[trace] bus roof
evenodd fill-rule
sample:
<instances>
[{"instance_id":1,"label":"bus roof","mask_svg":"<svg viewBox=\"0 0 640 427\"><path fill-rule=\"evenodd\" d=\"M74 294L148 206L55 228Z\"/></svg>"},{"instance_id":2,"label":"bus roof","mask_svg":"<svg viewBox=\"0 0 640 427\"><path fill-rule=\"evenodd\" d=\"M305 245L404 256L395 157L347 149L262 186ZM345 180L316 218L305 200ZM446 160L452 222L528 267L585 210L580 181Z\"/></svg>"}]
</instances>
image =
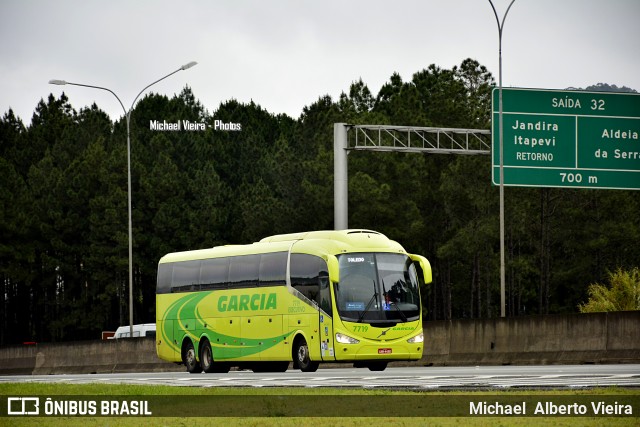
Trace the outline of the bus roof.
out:
<instances>
[{"instance_id":1,"label":"bus roof","mask_svg":"<svg viewBox=\"0 0 640 427\"><path fill-rule=\"evenodd\" d=\"M362 229L348 229L346 230L331 230L306 232L276 235L264 238L256 243L244 245L226 245L205 249L172 253L166 255L160 259L159 263L173 262L233 256L278 252L290 250L294 253L305 253L320 256L329 254L336 255L341 253L362 252L387 252L406 253L400 244L375 231Z\"/></svg>"}]
</instances>

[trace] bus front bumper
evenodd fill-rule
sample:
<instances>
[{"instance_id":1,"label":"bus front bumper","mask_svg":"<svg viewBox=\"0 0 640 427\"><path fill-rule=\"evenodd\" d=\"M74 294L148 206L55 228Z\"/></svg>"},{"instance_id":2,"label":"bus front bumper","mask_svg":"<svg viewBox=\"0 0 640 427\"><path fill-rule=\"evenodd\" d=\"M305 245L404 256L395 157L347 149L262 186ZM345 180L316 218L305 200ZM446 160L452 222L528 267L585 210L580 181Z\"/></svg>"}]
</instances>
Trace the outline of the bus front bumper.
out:
<instances>
[{"instance_id":1,"label":"bus front bumper","mask_svg":"<svg viewBox=\"0 0 640 427\"><path fill-rule=\"evenodd\" d=\"M336 351L335 353L337 361L383 360L420 360L423 355L423 347L422 343L418 344L398 343L380 342L382 343L357 345L343 344L336 343Z\"/></svg>"}]
</instances>

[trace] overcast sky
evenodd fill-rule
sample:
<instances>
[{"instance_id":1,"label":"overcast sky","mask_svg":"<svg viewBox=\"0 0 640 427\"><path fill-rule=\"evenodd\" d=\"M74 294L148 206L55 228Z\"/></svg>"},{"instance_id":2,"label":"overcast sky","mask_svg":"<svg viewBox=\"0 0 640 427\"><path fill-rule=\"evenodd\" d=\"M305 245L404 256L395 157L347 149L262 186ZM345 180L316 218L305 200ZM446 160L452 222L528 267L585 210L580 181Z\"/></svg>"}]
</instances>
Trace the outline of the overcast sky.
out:
<instances>
[{"instance_id":1,"label":"overcast sky","mask_svg":"<svg viewBox=\"0 0 640 427\"><path fill-rule=\"evenodd\" d=\"M76 111L95 102L115 120L124 115L121 107L110 93L81 87L48 85L50 78L100 86L114 90L128 109L137 93L148 84L193 60L199 65L174 75L149 89L172 97L187 84L209 112L215 111L221 102L234 98L244 103L252 100L272 113L285 113L297 119L304 108L326 93L335 99L360 77L375 95L395 71L406 81L432 63L448 69L468 58L476 59L498 78L498 33L496 20L488 0L409 0L405 1L357 0L279 0L104 1L82 0L0 0L0 115L11 109L28 125L38 101L52 92L57 98L64 90ZM503 86L559 89L588 86L600 82L640 89L640 0L516 0L507 16L503 36ZM493 0L501 19L510 0Z\"/></svg>"}]
</instances>

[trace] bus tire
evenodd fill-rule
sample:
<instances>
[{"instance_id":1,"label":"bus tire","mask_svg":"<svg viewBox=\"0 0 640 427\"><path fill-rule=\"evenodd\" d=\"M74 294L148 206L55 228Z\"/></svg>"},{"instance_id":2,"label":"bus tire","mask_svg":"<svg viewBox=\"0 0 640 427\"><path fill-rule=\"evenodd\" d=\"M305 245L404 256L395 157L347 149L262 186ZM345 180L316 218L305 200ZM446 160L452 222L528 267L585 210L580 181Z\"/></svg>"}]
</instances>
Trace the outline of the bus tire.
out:
<instances>
[{"instance_id":1,"label":"bus tire","mask_svg":"<svg viewBox=\"0 0 640 427\"><path fill-rule=\"evenodd\" d=\"M202 369L206 373L210 373L214 372L214 363L211 346L208 340L206 338L200 341L200 362Z\"/></svg>"},{"instance_id":2,"label":"bus tire","mask_svg":"<svg viewBox=\"0 0 640 427\"><path fill-rule=\"evenodd\" d=\"M183 363L186 367L188 372L193 374L202 372L202 368L199 362L197 361L195 349L193 343L188 339L183 347L182 356Z\"/></svg>"},{"instance_id":3,"label":"bus tire","mask_svg":"<svg viewBox=\"0 0 640 427\"><path fill-rule=\"evenodd\" d=\"M371 371L383 371L385 370L387 366L387 362L370 362L367 367Z\"/></svg>"},{"instance_id":4,"label":"bus tire","mask_svg":"<svg viewBox=\"0 0 640 427\"><path fill-rule=\"evenodd\" d=\"M294 348L294 355L296 363L300 370L304 372L315 372L319 366L319 362L315 362L310 360L309 348L305 339L301 337L296 340Z\"/></svg>"}]
</instances>

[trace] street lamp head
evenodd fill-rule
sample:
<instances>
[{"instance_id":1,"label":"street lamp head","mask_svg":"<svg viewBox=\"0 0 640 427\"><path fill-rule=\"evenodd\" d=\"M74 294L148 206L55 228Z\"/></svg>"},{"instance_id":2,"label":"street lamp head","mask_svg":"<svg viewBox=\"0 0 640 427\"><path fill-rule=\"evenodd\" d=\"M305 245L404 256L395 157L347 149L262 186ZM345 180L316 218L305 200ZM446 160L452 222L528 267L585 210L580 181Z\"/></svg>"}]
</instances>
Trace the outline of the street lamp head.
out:
<instances>
[{"instance_id":1,"label":"street lamp head","mask_svg":"<svg viewBox=\"0 0 640 427\"><path fill-rule=\"evenodd\" d=\"M198 62L193 61L186 64L181 67L181 70L185 70L190 68L198 64L196 63Z\"/></svg>"},{"instance_id":2,"label":"street lamp head","mask_svg":"<svg viewBox=\"0 0 640 427\"><path fill-rule=\"evenodd\" d=\"M64 80L63 80L51 79L53 80L49 80L49 84L60 85L65 85L68 83Z\"/></svg>"}]
</instances>

